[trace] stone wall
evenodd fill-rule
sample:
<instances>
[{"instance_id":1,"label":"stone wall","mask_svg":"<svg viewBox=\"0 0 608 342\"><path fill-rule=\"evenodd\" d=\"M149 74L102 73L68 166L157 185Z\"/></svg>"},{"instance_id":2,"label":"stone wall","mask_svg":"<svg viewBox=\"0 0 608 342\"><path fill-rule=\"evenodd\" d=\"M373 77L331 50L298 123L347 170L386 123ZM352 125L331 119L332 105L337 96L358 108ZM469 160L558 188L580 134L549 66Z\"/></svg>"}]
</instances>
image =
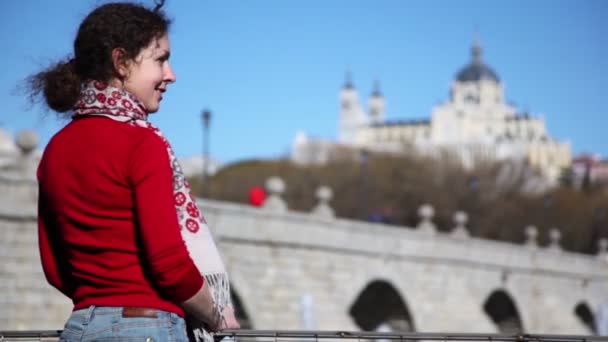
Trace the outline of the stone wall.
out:
<instances>
[{"instance_id":1,"label":"stone wall","mask_svg":"<svg viewBox=\"0 0 608 342\"><path fill-rule=\"evenodd\" d=\"M238 294L255 327L261 329L300 329L302 314L299 304L304 297L312 297L315 327L322 330L359 329L348 312L367 286L375 281L385 282L393 286L406 305L417 331L443 331L498 332L497 327L484 311L484 303L494 290L503 290L514 300L525 332L583 334L591 332L574 313L576 305L586 303L593 311L608 298L608 265L603 257L582 255L565 252L556 247L542 248L425 232L418 229L371 224L290 212L281 213L231 204L205 201L203 207L209 222L218 237Z\"/></svg>"},{"instance_id":2,"label":"stone wall","mask_svg":"<svg viewBox=\"0 0 608 342\"><path fill-rule=\"evenodd\" d=\"M329 203L332 190L325 188L318 190L319 204L311 213L290 212L280 196L285 187L280 179L271 179L267 185L270 195L262 208L207 200L199 202L215 234L232 278L234 290L248 319L255 329L318 329L322 330L409 329L417 331L506 332L512 324L529 333L590 334L595 328L581 320L581 311L587 310L593 316L608 299L608 265L605 240L597 256L582 255L563 251L559 246L559 231L552 232L550 247L536 245L536 231L530 226L527 245L517 245L468 237L465 213L455 214L455 228L450 234L438 233L432 221L433 211L430 205L420 207L420 223L415 227L397 227L335 218ZM0 173L0 330L29 329L61 329L71 309L71 303L47 283L41 269L37 245L36 206L36 185L31 164L22 161L23 169L16 166Z\"/></svg>"}]
</instances>

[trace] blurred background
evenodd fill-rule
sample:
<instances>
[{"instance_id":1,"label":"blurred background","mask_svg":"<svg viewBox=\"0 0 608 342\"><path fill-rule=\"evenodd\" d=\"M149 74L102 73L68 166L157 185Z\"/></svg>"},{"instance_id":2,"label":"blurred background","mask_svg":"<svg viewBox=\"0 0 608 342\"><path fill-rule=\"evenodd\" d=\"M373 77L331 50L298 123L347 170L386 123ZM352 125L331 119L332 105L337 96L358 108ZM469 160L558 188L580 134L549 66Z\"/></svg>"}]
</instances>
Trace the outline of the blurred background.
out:
<instances>
[{"instance_id":1,"label":"blurred background","mask_svg":"<svg viewBox=\"0 0 608 342\"><path fill-rule=\"evenodd\" d=\"M320 1L248 1L166 0L165 10L174 21L170 32L172 64L178 81L169 87L159 111L150 117L172 144L198 197L258 207L270 196L264 182L271 176L279 176L287 185L282 197L292 211L309 212L317 205L316 190L323 185L332 189L331 205L337 217L404 228L418 225L420 205L432 203L435 223L440 232L450 231L455 210L468 213L467 227L472 237L522 244L527 226L535 225L540 245L550 244L550 229L559 227L562 247L567 251L586 254L601 253L597 240L608 237L608 113L606 105L608 90L608 2L603 0L469 1ZM24 96L22 80L50 64L69 56L78 24L89 11L106 0L26 0L1 4L0 37L3 47L4 68L0 74L0 168L10 168L20 149L14 140L20 131L27 130L40 141L32 153L36 160L51 136L67 122Z\"/></svg>"},{"instance_id":2,"label":"blurred background","mask_svg":"<svg viewBox=\"0 0 608 342\"><path fill-rule=\"evenodd\" d=\"M600 0L576 1L310 1L304 2L166 1L166 12L175 20L171 31L172 61L178 81L170 86L160 110L150 119L167 134L199 194L222 200L248 202L248 191L274 173L290 180L286 195L295 210L311 208L315 184L326 183L336 190L334 201L339 216L362 219L382 219L383 215L394 224L409 224L414 218L413 204L434 202L441 222L457 206L474 214L473 234L488 238L514 240L522 234L505 227L521 227L523 222L537 224L542 230L558 223L569 232L569 249L591 253L590 239L607 233L607 202L603 184L608 180L608 148L604 136L608 121L605 104L608 74L606 38L608 34L608 3ZM70 55L73 38L83 16L103 1L29 1L3 3L0 39L4 44L5 69L0 76L0 92L4 104L0 118L4 150L11 150L10 136L24 129L33 129L41 138L40 150L65 121L24 99L21 80L51 63Z\"/></svg>"}]
</instances>

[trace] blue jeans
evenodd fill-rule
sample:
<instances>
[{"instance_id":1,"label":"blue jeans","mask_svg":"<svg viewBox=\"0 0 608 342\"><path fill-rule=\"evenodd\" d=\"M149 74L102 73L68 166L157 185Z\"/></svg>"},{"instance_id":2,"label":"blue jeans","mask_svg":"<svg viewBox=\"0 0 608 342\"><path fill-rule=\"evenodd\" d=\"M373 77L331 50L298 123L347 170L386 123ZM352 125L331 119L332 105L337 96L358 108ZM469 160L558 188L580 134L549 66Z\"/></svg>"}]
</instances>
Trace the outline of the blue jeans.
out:
<instances>
[{"instance_id":1,"label":"blue jeans","mask_svg":"<svg viewBox=\"0 0 608 342\"><path fill-rule=\"evenodd\" d=\"M91 306L84 309L73 311L64 328L59 340L68 342L75 341L105 341L158 342L165 341L188 342L185 320L176 314L158 310L158 318L140 317L122 317L122 307L103 307Z\"/></svg>"}]
</instances>

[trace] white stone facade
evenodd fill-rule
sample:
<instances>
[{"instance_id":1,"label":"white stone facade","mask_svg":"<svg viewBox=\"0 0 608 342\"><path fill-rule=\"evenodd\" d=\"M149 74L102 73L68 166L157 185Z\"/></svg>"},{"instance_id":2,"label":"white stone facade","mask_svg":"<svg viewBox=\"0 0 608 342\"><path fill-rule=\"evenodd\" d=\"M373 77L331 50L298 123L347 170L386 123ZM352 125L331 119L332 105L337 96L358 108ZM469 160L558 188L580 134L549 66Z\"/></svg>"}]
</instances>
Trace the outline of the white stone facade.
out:
<instances>
[{"instance_id":1,"label":"white stone facade","mask_svg":"<svg viewBox=\"0 0 608 342\"><path fill-rule=\"evenodd\" d=\"M429 119L405 121L385 121L385 102L377 84L369 100L369 114L364 111L357 92L348 75L346 83L340 93L340 109L338 133L339 143L358 148L380 151L395 152L416 151L424 154L438 156L447 151L456 157L466 167L473 167L480 161L490 161L518 160L538 170L549 185L555 184L564 168L571 165L571 150L569 142L561 142L551 137L547 130L542 116L533 117L526 113L519 113L517 109L506 103L503 86L493 70L483 63L481 56L481 48L476 42L472 49L472 61L459 72L451 87L451 94L448 100L433 108ZM306 150L307 146L294 144L294 149ZM314 158L308 162L318 162Z\"/></svg>"}]
</instances>

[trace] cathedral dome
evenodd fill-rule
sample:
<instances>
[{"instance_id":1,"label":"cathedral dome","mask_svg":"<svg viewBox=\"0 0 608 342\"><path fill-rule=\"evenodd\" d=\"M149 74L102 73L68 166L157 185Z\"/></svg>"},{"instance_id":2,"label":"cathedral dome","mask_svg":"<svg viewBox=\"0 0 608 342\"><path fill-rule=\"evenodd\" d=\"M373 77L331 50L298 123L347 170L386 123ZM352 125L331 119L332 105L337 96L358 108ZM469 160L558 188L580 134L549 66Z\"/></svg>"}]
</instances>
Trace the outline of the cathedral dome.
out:
<instances>
[{"instance_id":1,"label":"cathedral dome","mask_svg":"<svg viewBox=\"0 0 608 342\"><path fill-rule=\"evenodd\" d=\"M489 80L498 83L500 82L498 77L494 70L482 62L481 56L482 52L481 46L475 41L471 49L472 61L467 65L460 70L456 76L456 80L460 82L472 82L484 80Z\"/></svg>"}]
</instances>

